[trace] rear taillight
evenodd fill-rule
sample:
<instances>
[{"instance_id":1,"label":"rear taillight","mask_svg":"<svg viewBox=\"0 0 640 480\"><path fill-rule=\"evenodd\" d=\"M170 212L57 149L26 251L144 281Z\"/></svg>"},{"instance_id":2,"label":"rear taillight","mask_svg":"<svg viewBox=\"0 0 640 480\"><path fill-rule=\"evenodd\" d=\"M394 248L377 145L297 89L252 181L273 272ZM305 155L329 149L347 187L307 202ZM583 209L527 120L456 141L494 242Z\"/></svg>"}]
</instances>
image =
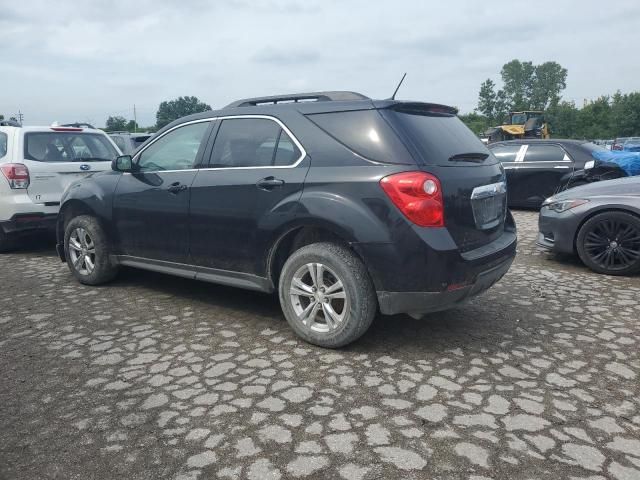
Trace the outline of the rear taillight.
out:
<instances>
[{"instance_id":1,"label":"rear taillight","mask_svg":"<svg viewBox=\"0 0 640 480\"><path fill-rule=\"evenodd\" d=\"M28 169L25 165L16 163L10 163L6 164L0 165L0 169L5 177L8 181L11 188L14 189L24 189L28 188L30 181L29 173Z\"/></svg>"},{"instance_id":2,"label":"rear taillight","mask_svg":"<svg viewBox=\"0 0 640 480\"><path fill-rule=\"evenodd\" d=\"M410 221L419 226L426 227L444 227L444 206L440 181L433 175L423 172L404 172L385 177L380 181L380 185L394 204Z\"/></svg>"}]
</instances>

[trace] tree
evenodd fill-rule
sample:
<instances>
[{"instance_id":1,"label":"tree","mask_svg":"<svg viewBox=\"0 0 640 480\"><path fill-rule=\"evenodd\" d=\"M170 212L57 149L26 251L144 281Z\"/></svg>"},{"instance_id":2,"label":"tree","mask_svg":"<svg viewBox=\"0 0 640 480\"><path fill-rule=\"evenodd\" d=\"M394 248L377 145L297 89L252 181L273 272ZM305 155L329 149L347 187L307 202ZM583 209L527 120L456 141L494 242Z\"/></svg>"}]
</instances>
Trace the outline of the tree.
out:
<instances>
[{"instance_id":1,"label":"tree","mask_svg":"<svg viewBox=\"0 0 640 480\"><path fill-rule=\"evenodd\" d=\"M601 96L583 107L579 112L576 129L573 133L573 137L592 139L604 138L617 135L611 130L611 105L609 96Z\"/></svg>"},{"instance_id":2,"label":"tree","mask_svg":"<svg viewBox=\"0 0 640 480\"><path fill-rule=\"evenodd\" d=\"M495 89L495 83L490 79L486 79L481 85L479 95L478 106L476 110L488 118L493 119L495 118L495 112L497 96Z\"/></svg>"},{"instance_id":3,"label":"tree","mask_svg":"<svg viewBox=\"0 0 640 480\"><path fill-rule=\"evenodd\" d=\"M156 127L159 129L177 119L188 115L211 110L210 106L202 102L195 96L185 96L169 101L163 101L160 105L156 114Z\"/></svg>"},{"instance_id":4,"label":"tree","mask_svg":"<svg viewBox=\"0 0 640 480\"><path fill-rule=\"evenodd\" d=\"M561 98L561 93L566 87L567 70L556 62L546 62L535 67L535 75L534 75L529 104L532 109L537 110L545 110L550 107L557 106Z\"/></svg>"},{"instance_id":5,"label":"tree","mask_svg":"<svg viewBox=\"0 0 640 480\"><path fill-rule=\"evenodd\" d=\"M4 115L1 115L0 113L0 121L4 120Z\"/></svg>"},{"instance_id":6,"label":"tree","mask_svg":"<svg viewBox=\"0 0 640 480\"><path fill-rule=\"evenodd\" d=\"M567 70L556 62L546 62L536 66L531 62L522 62L518 60L513 60L503 65L501 71L502 89L496 91L496 84L489 78L481 84L479 95L478 110L496 123L502 123L508 111L537 110L544 110L558 105L561 99L561 93L566 87Z\"/></svg>"},{"instance_id":7,"label":"tree","mask_svg":"<svg viewBox=\"0 0 640 480\"><path fill-rule=\"evenodd\" d=\"M632 92L628 94L622 94L618 92L612 96L611 107L611 126L612 136L640 136L640 92Z\"/></svg>"},{"instance_id":8,"label":"tree","mask_svg":"<svg viewBox=\"0 0 640 480\"><path fill-rule=\"evenodd\" d=\"M106 131L122 131L126 130L127 125L127 121L124 117L120 116L109 116L106 122L106 128L105 126Z\"/></svg>"},{"instance_id":9,"label":"tree","mask_svg":"<svg viewBox=\"0 0 640 480\"><path fill-rule=\"evenodd\" d=\"M469 114L463 115L459 115L459 117L475 134L480 135L484 133L488 129L495 124L486 116L474 112Z\"/></svg>"},{"instance_id":10,"label":"tree","mask_svg":"<svg viewBox=\"0 0 640 480\"><path fill-rule=\"evenodd\" d=\"M579 127L578 129L580 111L573 102L564 101L552 107L546 112L545 117L548 122L551 133L554 137L561 138L575 138L579 133Z\"/></svg>"},{"instance_id":11,"label":"tree","mask_svg":"<svg viewBox=\"0 0 640 480\"><path fill-rule=\"evenodd\" d=\"M529 104L534 86L534 82L535 68L531 62L521 62L518 60L514 60L504 65L501 70L501 75L504 85L503 89L509 105L510 109L518 111L521 110L526 110L530 108Z\"/></svg>"}]
</instances>

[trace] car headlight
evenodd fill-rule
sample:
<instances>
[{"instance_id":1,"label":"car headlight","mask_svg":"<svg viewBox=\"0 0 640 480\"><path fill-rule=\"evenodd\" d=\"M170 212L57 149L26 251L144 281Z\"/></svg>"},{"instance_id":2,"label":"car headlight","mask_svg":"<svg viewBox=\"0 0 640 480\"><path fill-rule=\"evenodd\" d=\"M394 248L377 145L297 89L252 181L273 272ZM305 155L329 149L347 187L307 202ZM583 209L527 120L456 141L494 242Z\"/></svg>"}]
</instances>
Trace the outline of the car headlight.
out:
<instances>
[{"instance_id":1,"label":"car headlight","mask_svg":"<svg viewBox=\"0 0 640 480\"><path fill-rule=\"evenodd\" d=\"M589 200L584 199L580 199L562 200L556 201L551 199L547 199L543 204L543 208L547 208L557 213L561 213L579 206L589 202Z\"/></svg>"}]
</instances>

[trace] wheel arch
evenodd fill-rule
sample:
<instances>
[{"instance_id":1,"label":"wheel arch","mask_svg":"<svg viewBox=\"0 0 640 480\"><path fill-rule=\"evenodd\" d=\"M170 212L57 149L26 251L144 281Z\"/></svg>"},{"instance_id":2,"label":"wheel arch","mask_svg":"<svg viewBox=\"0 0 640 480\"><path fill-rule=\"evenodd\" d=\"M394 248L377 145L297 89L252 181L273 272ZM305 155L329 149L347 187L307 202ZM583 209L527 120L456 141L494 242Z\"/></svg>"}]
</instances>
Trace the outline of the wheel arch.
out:
<instances>
[{"instance_id":1,"label":"wheel arch","mask_svg":"<svg viewBox=\"0 0 640 480\"><path fill-rule=\"evenodd\" d=\"M97 213L89 204L78 199L69 199L62 205L59 211L56 223L56 235L57 243L60 247L58 249L58 253L62 261L66 261L64 246L64 239L66 227L69 221L73 218L82 215L89 215L95 217L100 222L102 221Z\"/></svg>"},{"instance_id":2,"label":"wheel arch","mask_svg":"<svg viewBox=\"0 0 640 480\"><path fill-rule=\"evenodd\" d=\"M629 214L635 217L640 220L640 212L632 209L626 208L620 205L603 205L602 207L594 210L588 213L580 222L576 228L574 233L573 242L573 249L574 253L577 253L577 241L579 233L582 228L587 221L599 214L604 213L609 213L616 212Z\"/></svg>"},{"instance_id":3,"label":"wheel arch","mask_svg":"<svg viewBox=\"0 0 640 480\"><path fill-rule=\"evenodd\" d=\"M276 291L277 289L280 273L288 257L295 251L304 246L314 243L323 242L331 242L343 245L351 251L366 264L357 250L352 247L353 240L347 231L343 229L338 225L328 222L322 222L316 221L314 222L304 223L292 225L273 242L267 257L267 276L272 281Z\"/></svg>"}]
</instances>

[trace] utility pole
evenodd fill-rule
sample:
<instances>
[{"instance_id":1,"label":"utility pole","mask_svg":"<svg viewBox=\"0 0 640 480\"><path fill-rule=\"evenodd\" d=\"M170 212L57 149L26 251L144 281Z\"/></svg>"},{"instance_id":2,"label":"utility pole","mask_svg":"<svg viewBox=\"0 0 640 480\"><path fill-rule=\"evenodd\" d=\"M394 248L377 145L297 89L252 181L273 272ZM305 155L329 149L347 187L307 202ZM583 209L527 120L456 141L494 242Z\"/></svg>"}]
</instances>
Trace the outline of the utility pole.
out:
<instances>
[{"instance_id":1,"label":"utility pole","mask_svg":"<svg viewBox=\"0 0 640 480\"><path fill-rule=\"evenodd\" d=\"M23 117L24 117L21 111L19 110L17 115L18 119L18 123L19 122L21 126L23 122Z\"/></svg>"},{"instance_id":2,"label":"utility pole","mask_svg":"<svg viewBox=\"0 0 640 480\"><path fill-rule=\"evenodd\" d=\"M136 107L134 103L133 107L134 121L134 132L137 132L137 122Z\"/></svg>"}]
</instances>

